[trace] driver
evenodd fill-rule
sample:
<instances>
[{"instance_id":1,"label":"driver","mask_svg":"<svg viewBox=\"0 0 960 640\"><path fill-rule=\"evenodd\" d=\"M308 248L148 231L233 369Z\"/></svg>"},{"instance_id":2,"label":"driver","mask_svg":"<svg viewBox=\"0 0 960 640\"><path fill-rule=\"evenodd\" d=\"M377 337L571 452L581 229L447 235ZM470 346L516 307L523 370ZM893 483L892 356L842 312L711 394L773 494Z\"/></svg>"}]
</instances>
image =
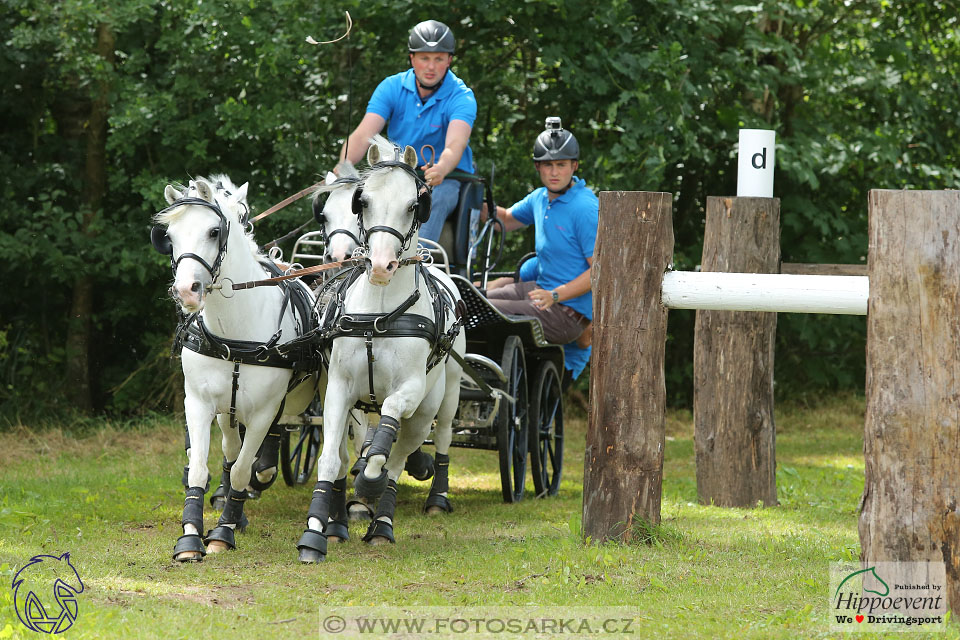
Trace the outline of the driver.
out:
<instances>
[{"instance_id":1,"label":"driver","mask_svg":"<svg viewBox=\"0 0 960 640\"><path fill-rule=\"evenodd\" d=\"M454 35L446 25L433 19L416 25L409 34L408 57L412 68L386 78L378 85L368 104L366 114L347 140L339 158L357 164L363 158L373 136L381 132L388 120L387 138L403 147L409 145L418 151L420 168L428 185L432 188L431 218L420 228L419 237L437 241L444 223L457 204L460 182L446 177L454 169L473 174L473 159L469 139L477 112L477 106L473 91L449 69L455 49ZM431 145L438 156L432 159L429 149L422 149L423 145Z\"/></svg>"},{"instance_id":2,"label":"driver","mask_svg":"<svg viewBox=\"0 0 960 640\"><path fill-rule=\"evenodd\" d=\"M548 117L546 121L546 128L535 140L533 154L534 164L543 185L509 208L497 207L497 213L508 232L531 224L535 226L536 271L534 280L505 284L502 279L489 283L488 297L493 305L505 313L526 315L540 318L546 340L560 344L567 344L578 339L592 321L591 271L598 223L598 199L582 180L575 175L579 162L579 146L573 134L563 128L559 117Z\"/></svg>"}]
</instances>

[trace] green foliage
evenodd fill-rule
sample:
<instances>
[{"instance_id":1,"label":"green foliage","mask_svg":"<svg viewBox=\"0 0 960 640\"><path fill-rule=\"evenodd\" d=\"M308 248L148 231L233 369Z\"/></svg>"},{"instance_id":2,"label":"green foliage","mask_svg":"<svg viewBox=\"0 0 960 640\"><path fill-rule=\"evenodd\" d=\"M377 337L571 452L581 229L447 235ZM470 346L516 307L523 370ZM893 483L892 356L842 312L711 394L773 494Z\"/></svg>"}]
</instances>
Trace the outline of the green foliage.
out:
<instances>
[{"instance_id":1,"label":"green foliage","mask_svg":"<svg viewBox=\"0 0 960 640\"><path fill-rule=\"evenodd\" d=\"M475 90L480 106L472 140L481 174L496 166L497 200L507 206L538 185L530 159L531 144L547 115L561 115L583 148L580 174L597 190L651 190L673 192L677 268L690 269L700 261L705 198L735 192L735 141L739 127L774 128L778 136L776 192L781 199L783 261L863 263L866 255L866 194L872 188L955 188L960 185L958 129L960 30L952 1L895 3L764 0L749 5L706 0L574 2L570 0L350 1L342 5L291 0L56 1L8 0L0 17L5 46L0 51L1 172L5 206L0 213L0 323L7 335L0 356L0 411L57 410L63 387L64 347L75 281L92 277L95 293L91 362L97 406L126 412L140 407L137 391L169 379L174 365L163 358L174 314L164 292L169 277L165 260L151 251L147 239L150 215L163 205L164 184L218 171L251 185L250 200L257 211L316 181L334 162L341 142L360 118L371 91L385 74L405 69L405 38L412 23L434 16L451 24L459 41L454 70ZM778 330L778 390L788 393L837 386L859 388L864 378L863 319L784 317ZM95 101L108 101L107 194L97 211L85 204L88 117ZM667 378L672 403L690 399L693 314L672 314ZM257 231L261 242L277 237L309 217L303 203L266 220ZM510 237L505 267L532 247L530 232ZM113 61L96 51L97 29L107 25L115 37ZM332 40L344 31L344 9L355 19L350 38L333 45L310 46L304 39ZM126 380L128 395L113 393Z\"/></svg>"}]
</instances>

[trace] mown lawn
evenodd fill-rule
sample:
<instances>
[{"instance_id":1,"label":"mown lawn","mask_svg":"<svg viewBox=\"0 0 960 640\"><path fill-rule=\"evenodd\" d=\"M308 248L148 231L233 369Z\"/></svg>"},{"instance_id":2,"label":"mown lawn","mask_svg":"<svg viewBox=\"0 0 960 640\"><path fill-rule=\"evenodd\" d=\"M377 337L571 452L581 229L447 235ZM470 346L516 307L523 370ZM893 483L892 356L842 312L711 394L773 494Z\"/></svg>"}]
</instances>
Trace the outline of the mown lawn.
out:
<instances>
[{"instance_id":1,"label":"mown lawn","mask_svg":"<svg viewBox=\"0 0 960 640\"><path fill-rule=\"evenodd\" d=\"M365 526L353 524L349 544L332 547L326 563L312 567L297 564L295 544L303 527L310 493L307 487L288 488L280 481L257 502L247 502L252 527L238 539L239 551L209 557L201 564L176 565L169 557L180 528L182 429L176 421L158 418L131 425L97 424L72 433L56 427L20 425L0 434L0 639L37 636L17 621L10 586L14 575L33 555L69 553L84 582L77 621L62 638L253 638L334 637L319 631L319 608L361 610L379 606L481 606L504 611L569 611L609 607L632 612L631 637L686 638L766 638L839 637L828 626L829 563L858 557L857 506L863 486L863 399L841 396L814 408L788 408L777 413L778 508L728 509L697 505L691 415L681 412L668 416L662 524L652 545L583 544L579 536L585 418L569 416L564 479L559 497L502 505L495 453L453 449L451 481L456 513L439 519L419 515L428 486L402 477L396 525L397 546L371 548L359 541ZM937 638L960 638L956 625ZM211 470L218 467L219 452L212 453ZM481 637L469 631L455 637ZM208 506L206 526L214 520Z\"/></svg>"}]
</instances>

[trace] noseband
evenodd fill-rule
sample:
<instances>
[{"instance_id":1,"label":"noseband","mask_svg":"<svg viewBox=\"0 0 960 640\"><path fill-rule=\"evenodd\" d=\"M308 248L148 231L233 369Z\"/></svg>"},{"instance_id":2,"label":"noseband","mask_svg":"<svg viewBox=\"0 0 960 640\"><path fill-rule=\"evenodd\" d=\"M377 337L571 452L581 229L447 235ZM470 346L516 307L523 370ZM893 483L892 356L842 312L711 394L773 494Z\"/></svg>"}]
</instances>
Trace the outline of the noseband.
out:
<instances>
[{"instance_id":1,"label":"noseband","mask_svg":"<svg viewBox=\"0 0 960 640\"><path fill-rule=\"evenodd\" d=\"M222 262L226 253L230 224L218 204L209 202L201 198L193 197L185 197L177 200L156 215L160 215L181 206L188 206L193 205L205 207L216 213L220 220L218 236L218 250L217 255L212 264L208 264L203 258L196 254L189 252L183 253L176 257L173 256L173 248L169 238L163 238L164 242L160 239L162 227L156 226L151 231L154 247L159 251L170 254L172 271L176 274L177 269L181 260L189 258L197 261L209 272L213 283L217 280Z\"/></svg>"}]
</instances>

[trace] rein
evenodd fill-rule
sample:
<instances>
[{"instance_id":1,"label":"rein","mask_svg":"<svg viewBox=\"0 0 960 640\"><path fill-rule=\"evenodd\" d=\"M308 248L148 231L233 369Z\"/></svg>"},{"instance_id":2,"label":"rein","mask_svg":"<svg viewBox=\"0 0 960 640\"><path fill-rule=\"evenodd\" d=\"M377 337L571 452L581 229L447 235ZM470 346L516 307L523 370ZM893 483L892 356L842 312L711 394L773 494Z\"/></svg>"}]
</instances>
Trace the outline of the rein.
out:
<instances>
[{"instance_id":1,"label":"rein","mask_svg":"<svg viewBox=\"0 0 960 640\"><path fill-rule=\"evenodd\" d=\"M309 267L289 272L281 276L260 280L241 283L231 283L231 289L235 291L249 289L262 286L275 286L284 281L333 269L358 266L364 264L365 260L361 258L351 258L346 260ZM422 261L422 257L418 255L402 260L400 267ZM208 290L222 290L223 284L209 285Z\"/></svg>"},{"instance_id":2,"label":"rein","mask_svg":"<svg viewBox=\"0 0 960 640\"><path fill-rule=\"evenodd\" d=\"M319 182L304 189L276 204L264 212L254 217L250 222L254 223L278 211L292 203L309 194L311 191L316 189L323 185L323 182Z\"/></svg>"}]
</instances>

